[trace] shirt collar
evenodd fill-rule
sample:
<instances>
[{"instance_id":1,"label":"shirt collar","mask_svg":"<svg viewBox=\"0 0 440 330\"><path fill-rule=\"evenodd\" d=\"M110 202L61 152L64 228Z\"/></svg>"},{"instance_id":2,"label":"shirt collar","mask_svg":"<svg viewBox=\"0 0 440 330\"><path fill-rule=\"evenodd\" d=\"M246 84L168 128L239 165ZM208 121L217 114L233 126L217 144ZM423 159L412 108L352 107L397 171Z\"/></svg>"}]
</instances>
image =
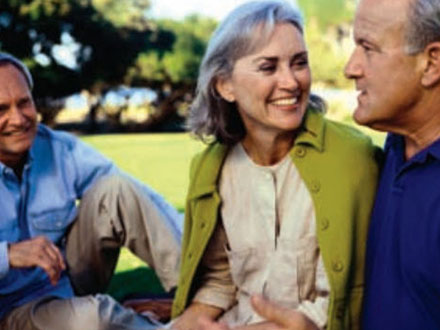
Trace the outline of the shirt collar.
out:
<instances>
[{"instance_id":1,"label":"shirt collar","mask_svg":"<svg viewBox=\"0 0 440 330\"><path fill-rule=\"evenodd\" d=\"M409 160L410 163L416 162L419 163L425 163L429 155L430 156L440 161L440 138L424 149L420 151ZM389 133L386 140L385 145L385 151L389 151L392 150L402 157L404 160L405 145L403 136L391 133Z\"/></svg>"},{"instance_id":2,"label":"shirt collar","mask_svg":"<svg viewBox=\"0 0 440 330\"><path fill-rule=\"evenodd\" d=\"M306 112L303 124L303 129L295 140L295 144L308 144L314 147L320 151L322 151L324 146L324 132L325 124L323 116L318 110L310 108Z\"/></svg>"},{"instance_id":3,"label":"shirt collar","mask_svg":"<svg viewBox=\"0 0 440 330\"><path fill-rule=\"evenodd\" d=\"M26 159L26 161L23 169L25 169L29 167L34 158L35 153L34 149L35 143L35 139L34 142L31 147L27 154ZM4 176L5 171L10 168L1 162L0 163L0 176Z\"/></svg>"}]
</instances>

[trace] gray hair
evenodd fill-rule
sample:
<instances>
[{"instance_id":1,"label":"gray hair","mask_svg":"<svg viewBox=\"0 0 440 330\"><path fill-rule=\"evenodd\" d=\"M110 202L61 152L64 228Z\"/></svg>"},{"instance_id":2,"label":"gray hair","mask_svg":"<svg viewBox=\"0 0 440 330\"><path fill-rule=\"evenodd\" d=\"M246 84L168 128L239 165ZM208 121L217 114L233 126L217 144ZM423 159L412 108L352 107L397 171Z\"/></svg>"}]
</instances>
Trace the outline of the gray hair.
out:
<instances>
[{"instance_id":1,"label":"gray hair","mask_svg":"<svg viewBox=\"0 0 440 330\"><path fill-rule=\"evenodd\" d=\"M428 44L436 41L440 41L440 2L437 0L413 0L409 9L409 17L406 29L406 53L410 55L416 54L424 50Z\"/></svg>"},{"instance_id":2,"label":"gray hair","mask_svg":"<svg viewBox=\"0 0 440 330\"><path fill-rule=\"evenodd\" d=\"M0 52L0 66L8 64L10 64L17 68L23 75L25 78L29 88L31 91L33 88L33 79L31 74L29 70L25 64L21 61L15 57L9 54Z\"/></svg>"},{"instance_id":3,"label":"gray hair","mask_svg":"<svg viewBox=\"0 0 440 330\"><path fill-rule=\"evenodd\" d=\"M217 28L210 40L200 68L195 98L191 106L187 122L187 128L197 137L206 142L214 140L226 144L234 144L243 139L246 133L244 125L235 104L223 100L217 92L215 87L216 81L220 78L225 79L229 78L238 59L251 53L267 42L277 23L291 23L303 34L303 23L302 16L299 10L284 0L264 0L262 1L254 1L243 4L231 12ZM316 96L311 96L309 102L324 110L324 102ZM259 38L253 38L256 28L261 28Z\"/></svg>"}]
</instances>

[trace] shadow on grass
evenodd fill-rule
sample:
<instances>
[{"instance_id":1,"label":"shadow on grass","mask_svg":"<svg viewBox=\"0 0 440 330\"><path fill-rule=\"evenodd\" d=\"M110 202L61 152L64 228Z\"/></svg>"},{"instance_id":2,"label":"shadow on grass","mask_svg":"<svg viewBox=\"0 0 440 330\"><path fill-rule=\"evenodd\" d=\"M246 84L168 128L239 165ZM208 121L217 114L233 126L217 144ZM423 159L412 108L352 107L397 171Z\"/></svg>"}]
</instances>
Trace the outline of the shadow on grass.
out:
<instances>
[{"instance_id":1,"label":"shadow on grass","mask_svg":"<svg viewBox=\"0 0 440 330\"><path fill-rule=\"evenodd\" d=\"M132 270L117 273L112 277L109 288L107 292L117 300L120 301L129 298L133 298L146 295L163 295L165 292L158 278L153 270L148 267L139 267Z\"/></svg>"}]
</instances>

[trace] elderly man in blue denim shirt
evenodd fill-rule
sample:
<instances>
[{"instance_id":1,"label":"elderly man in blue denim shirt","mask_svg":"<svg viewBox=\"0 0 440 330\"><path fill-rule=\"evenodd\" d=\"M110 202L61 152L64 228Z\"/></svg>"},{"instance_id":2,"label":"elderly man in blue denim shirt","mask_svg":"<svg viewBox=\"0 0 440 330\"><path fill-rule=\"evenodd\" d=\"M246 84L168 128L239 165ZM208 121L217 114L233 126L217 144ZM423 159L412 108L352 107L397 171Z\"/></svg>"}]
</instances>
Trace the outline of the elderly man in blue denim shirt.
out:
<instances>
[{"instance_id":1,"label":"elderly man in blue denim shirt","mask_svg":"<svg viewBox=\"0 0 440 330\"><path fill-rule=\"evenodd\" d=\"M65 133L57 132L37 123L36 109L31 94L32 78L26 67L18 59L6 54L0 54L0 329L152 329L158 327L155 322L122 307L109 296L96 294L105 289L113 272L121 246L127 247L154 268L166 289L175 286L178 271L182 217L154 191L121 173L113 163L74 137Z\"/></svg>"}]
</instances>

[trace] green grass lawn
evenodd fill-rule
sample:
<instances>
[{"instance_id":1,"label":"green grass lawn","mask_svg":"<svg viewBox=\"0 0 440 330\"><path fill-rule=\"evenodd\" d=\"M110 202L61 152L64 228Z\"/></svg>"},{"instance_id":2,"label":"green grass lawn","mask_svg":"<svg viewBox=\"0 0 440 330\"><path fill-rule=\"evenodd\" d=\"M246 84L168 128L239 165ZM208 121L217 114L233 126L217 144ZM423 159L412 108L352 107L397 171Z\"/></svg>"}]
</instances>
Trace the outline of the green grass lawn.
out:
<instances>
[{"instance_id":1,"label":"green grass lawn","mask_svg":"<svg viewBox=\"0 0 440 330\"><path fill-rule=\"evenodd\" d=\"M81 138L111 159L122 169L153 188L164 196L173 205L183 212L186 191L189 181L189 166L192 156L203 149L204 145L183 132L176 134L125 134L85 136ZM116 299L120 299L128 294L136 292L147 292L156 293L162 291L159 283L153 272L148 269L144 262L133 255L126 249L122 249L121 253L109 291ZM362 130L369 134L377 145L383 145L384 134L362 128Z\"/></svg>"},{"instance_id":2,"label":"green grass lawn","mask_svg":"<svg viewBox=\"0 0 440 330\"><path fill-rule=\"evenodd\" d=\"M189 179L189 166L192 156L199 151L203 149L203 144L190 137L188 134L182 133L176 134L123 134L86 136L81 139L90 144L112 160L122 169L153 188L164 196L172 204L179 209L183 210L186 191Z\"/></svg>"}]
</instances>

